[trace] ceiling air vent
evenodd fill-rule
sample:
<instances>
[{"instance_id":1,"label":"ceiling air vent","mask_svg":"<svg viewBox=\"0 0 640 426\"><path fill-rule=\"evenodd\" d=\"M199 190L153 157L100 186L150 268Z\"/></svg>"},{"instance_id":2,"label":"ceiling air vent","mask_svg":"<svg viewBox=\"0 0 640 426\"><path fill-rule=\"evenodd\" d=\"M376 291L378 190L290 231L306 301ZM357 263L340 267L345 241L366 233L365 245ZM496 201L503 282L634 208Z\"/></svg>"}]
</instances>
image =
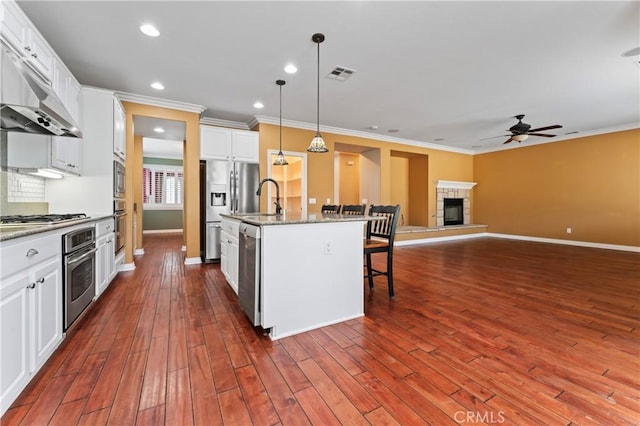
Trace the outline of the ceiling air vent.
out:
<instances>
[{"instance_id":1,"label":"ceiling air vent","mask_svg":"<svg viewBox=\"0 0 640 426\"><path fill-rule=\"evenodd\" d=\"M346 80L353 75L357 71L343 67L338 66L330 72L326 77L327 78L339 81L344 81Z\"/></svg>"}]
</instances>

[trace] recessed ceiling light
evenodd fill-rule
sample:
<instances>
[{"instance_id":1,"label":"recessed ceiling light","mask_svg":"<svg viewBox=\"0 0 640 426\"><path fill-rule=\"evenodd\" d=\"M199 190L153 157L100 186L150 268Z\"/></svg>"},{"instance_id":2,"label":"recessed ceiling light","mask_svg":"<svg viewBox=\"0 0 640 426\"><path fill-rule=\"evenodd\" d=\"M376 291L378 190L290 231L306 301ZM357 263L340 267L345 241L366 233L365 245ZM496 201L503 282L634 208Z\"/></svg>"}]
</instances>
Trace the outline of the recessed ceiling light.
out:
<instances>
[{"instance_id":1,"label":"recessed ceiling light","mask_svg":"<svg viewBox=\"0 0 640 426\"><path fill-rule=\"evenodd\" d=\"M159 133L164 133L165 131L164 129L160 127L153 128L154 132Z\"/></svg>"},{"instance_id":2,"label":"recessed ceiling light","mask_svg":"<svg viewBox=\"0 0 640 426\"><path fill-rule=\"evenodd\" d=\"M260 109L264 107L264 104L261 102L258 101L253 104L254 109L255 108L256 108Z\"/></svg>"},{"instance_id":3,"label":"recessed ceiling light","mask_svg":"<svg viewBox=\"0 0 640 426\"><path fill-rule=\"evenodd\" d=\"M146 35L152 37L156 37L160 35L160 33L153 25L149 24L145 24L141 26L140 27L140 31Z\"/></svg>"},{"instance_id":4,"label":"recessed ceiling light","mask_svg":"<svg viewBox=\"0 0 640 426\"><path fill-rule=\"evenodd\" d=\"M368 127L368 129L373 130L378 130L379 126L377 125L372 125Z\"/></svg>"},{"instance_id":5,"label":"recessed ceiling light","mask_svg":"<svg viewBox=\"0 0 640 426\"><path fill-rule=\"evenodd\" d=\"M438 142L446 140L444 138L438 137L440 138L435 138L434 141Z\"/></svg>"},{"instance_id":6,"label":"recessed ceiling light","mask_svg":"<svg viewBox=\"0 0 640 426\"><path fill-rule=\"evenodd\" d=\"M159 82L153 82L151 85L151 87L157 90L164 90L165 88L163 84Z\"/></svg>"},{"instance_id":7,"label":"recessed ceiling light","mask_svg":"<svg viewBox=\"0 0 640 426\"><path fill-rule=\"evenodd\" d=\"M296 66L292 64L289 64L285 66L284 71L289 74L295 74L297 71L298 70Z\"/></svg>"}]
</instances>

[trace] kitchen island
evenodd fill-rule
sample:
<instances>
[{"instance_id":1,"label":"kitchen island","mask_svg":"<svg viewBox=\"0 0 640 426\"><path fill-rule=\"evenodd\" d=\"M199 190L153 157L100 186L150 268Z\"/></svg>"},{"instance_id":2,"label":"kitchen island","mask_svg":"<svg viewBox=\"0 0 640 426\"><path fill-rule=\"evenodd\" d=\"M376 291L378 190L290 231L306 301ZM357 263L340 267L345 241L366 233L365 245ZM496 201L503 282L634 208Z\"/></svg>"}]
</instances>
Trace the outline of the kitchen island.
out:
<instances>
[{"instance_id":1,"label":"kitchen island","mask_svg":"<svg viewBox=\"0 0 640 426\"><path fill-rule=\"evenodd\" d=\"M259 227L260 233L258 262L254 262L258 278L255 287L258 314L254 320L254 325L259 325L268 333L271 339L277 339L324 326L364 316L363 271L363 225L372 218L364 216L323 215L319 213L303 215L298 214L270 215L249 214L223 215L228 218L240 221L239 232L242 246L243 224ZM246 270L247 266L241 257L246 255L240 246L239 262ZM238 291L239 297L243 298L242 281ZM253 272L240 270L240 276Z\"/></svg>"}]
</instances>

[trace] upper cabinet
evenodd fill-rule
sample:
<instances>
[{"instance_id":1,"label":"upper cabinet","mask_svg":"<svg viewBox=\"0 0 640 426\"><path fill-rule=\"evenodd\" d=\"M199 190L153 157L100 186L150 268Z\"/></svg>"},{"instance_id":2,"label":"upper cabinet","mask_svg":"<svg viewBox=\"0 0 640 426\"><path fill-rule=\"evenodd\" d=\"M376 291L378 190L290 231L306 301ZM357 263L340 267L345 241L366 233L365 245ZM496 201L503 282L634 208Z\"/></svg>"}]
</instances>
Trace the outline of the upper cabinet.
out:
<instances>
[{"instance_id":1,"label":"upper cabinet","mask_svg":"<svg viewBox=\"0 0 640 426\"><path fill-rule=\"evenodd\" d=\"M126 117L125 112L119 100L114 97L113 102L114 119L113 146L114 154L124 160L126 155L126 131L125 133Z\"/></svg>"},{"instance_id":2,"label":"upper cabinet","mask_svg":"<svg viewBox=\"0 0 640 426\"><path fill-rule=\"evenodd\" d=\"M35 28L16 4L12 1L2 1L0 4L1 9L0 14L3 18L0 28L0 33L5 41L19 54L26 59L27 63L48 81L52 81L53 77L53 70L55 54L44 39Z\"/></svg>"},{"instance_id":3,"label":"upper cabinet","mask_svg":"<svg viewBox=\"0 0 640 426\"><path fill-rule=\"evenodd\" d=\"M73 75L68 70L62 62L57 59L54 61L52 87L76 123L80 123L79 111L80 113L80 105L81 87Z\"/></svg>"},{"instance_id":4,"label":"upper cabinet","mask_svg":"<svg viewBox=\"0 0 640 426\"><path fill-rule=\"evenodd\" d=\"M210 126L200 126L200 143L201 159L217 159L255 163L259 163L259 133L257 132Z\"/></svg>"}]
</instances>

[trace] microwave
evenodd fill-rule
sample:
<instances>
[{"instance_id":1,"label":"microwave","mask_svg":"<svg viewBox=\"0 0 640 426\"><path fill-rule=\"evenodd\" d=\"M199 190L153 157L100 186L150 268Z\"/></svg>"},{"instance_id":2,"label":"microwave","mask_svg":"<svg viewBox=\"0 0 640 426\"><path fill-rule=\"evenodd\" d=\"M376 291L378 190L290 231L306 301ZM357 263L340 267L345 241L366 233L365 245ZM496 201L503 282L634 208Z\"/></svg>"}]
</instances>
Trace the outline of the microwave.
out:
<instances>
[{"instance_id":1,"label":"microwave","mask_svg":"<svg viewBox=\"0 0 640 426\"><path fill-rule=\"evenodd\" d=\"M119 199L125 199L125 169L124 164L117 160L114 160L113 165L113 180L114 178L113 189L114 189L113 194L114 198Z\"/></svg>"}]
</instances>

